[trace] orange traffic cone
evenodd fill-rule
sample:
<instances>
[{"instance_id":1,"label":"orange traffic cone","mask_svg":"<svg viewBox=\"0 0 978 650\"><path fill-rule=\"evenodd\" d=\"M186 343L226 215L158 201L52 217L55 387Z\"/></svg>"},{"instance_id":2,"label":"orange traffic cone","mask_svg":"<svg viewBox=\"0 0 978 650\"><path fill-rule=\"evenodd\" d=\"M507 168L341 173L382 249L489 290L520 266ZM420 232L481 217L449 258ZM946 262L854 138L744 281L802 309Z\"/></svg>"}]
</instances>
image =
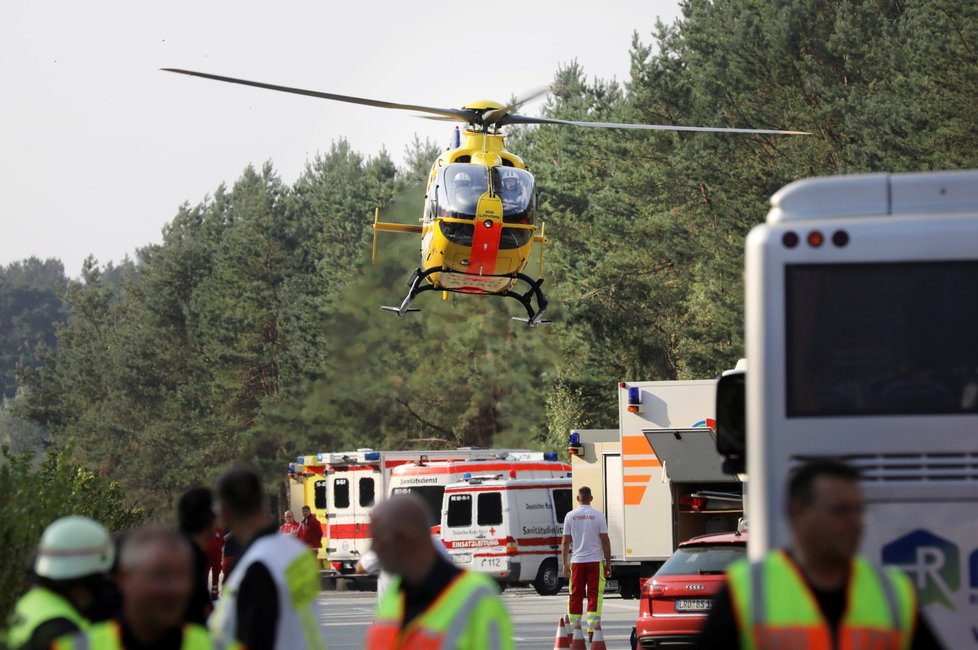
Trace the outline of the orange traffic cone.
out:
<instances>
[{"instance_id":1,"label":"orange traffic cone","mask_svg":"<svg viewBox=\"0 0 978 650\"><path fill-rule=\"evenodd\" d=\"M587 647L582 628L579 621L575 623L573 634L573 639L570 645L570 650L587 650Z\"/></svg>"},{"instance_id":2,"label":"orange traffic cone","mask_svg":"<svg viewBox=\"0 0 978 650\"><path fill-rule=\"evenodd\" d=\"M553 648L555 649L570 649L570 640L567 634L564 616L561 616L558 625Z\"/></svg>"},{"instance_id":3,"label":"orange traffic cone","mask_svg":"<svg viewBox=\"0 0 978 650\"><path fill-rule=\"evenodd\" d=\"M600 621L595 626L591 643L590 650L607 650L607 647L604 641Z\"/></svg>"}]
</instances>

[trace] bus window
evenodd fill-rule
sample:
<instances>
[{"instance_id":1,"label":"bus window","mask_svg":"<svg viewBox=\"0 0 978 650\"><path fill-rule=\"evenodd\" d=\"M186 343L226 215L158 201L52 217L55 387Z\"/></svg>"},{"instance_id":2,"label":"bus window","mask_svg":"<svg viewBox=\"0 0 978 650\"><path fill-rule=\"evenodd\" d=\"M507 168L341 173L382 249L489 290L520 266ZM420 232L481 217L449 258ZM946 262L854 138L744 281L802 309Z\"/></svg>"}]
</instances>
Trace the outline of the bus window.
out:
<instances>
[{"instance_id":1,"label":"bus window","mask_svg":"<svg viewBox=\"0 0 978 650\"><path fill-rule=\"evenodd\" d=\"M945 414L978 411L978 261L943 261L800 265L786 265L785 274L787 417Z\"/></svg>"}]
</instances>

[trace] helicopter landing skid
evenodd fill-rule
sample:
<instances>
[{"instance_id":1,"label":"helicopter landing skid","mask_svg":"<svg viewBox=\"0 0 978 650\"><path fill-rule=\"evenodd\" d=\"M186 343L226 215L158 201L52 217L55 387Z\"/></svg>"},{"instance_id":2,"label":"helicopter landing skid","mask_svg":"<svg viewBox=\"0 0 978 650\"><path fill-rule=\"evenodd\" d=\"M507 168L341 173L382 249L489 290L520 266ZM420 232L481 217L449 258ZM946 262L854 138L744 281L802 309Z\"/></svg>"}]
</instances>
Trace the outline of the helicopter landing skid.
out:
<instances>
[{"instance_id":1,"label":"helicopter landing skid","mask_svg":"<svg viewBox=\"0 0 978 650\"><path fill-rule=\"evenodd\" d=\"M517 273L516 277L528 284L530 288L525 293L520 293L509 290L503 295L516 299L523 305L527 312L527 318L513 316L513 320L524 322L531 328L541 324L547 324L552 321L543 317L548 305L547 301L540 287L543 282L543 278L535 280L522 273ZM536 310L531 302L536 296Z\"/></svg>"},{"instance_id":2,"label":"helicopter landing skid","mask_svg":"<svg viewBox=\"0 0 978 650\"><path fill-rule=\"evenodd\" d=\"M410 306L417 295L422 292L435 289L434 285L422 285L421 283L431 274L443 270L439 268L432 268L424 271L417 268L409 281L408 280L409 291L399 307L389 306L381 306L382 310L394 312L400 317L410 312L419 312L420 308Z\"/></svg>"},{"instance_id":3,"label":"helicopter landing skid","mask_svg":"<svg viewBox=\"0 0 978 650\"><path fill-rule=\"evenodd\" d=\"M504 293L494 294L516 299L523 305L527 313L527 317L514 317L513 320L524 322L530 327L550 323L549 319L543 318L548 302L540 288L544 278L534 280L525 274L517 273L516 278L527 283L530 288L524 293L508 290ZM432 273L447 272L449 269L437 268L431 268L423 271L417 268L408 283L410 288L400 306L381 306L383 310L395 313L400 317L410 312L419 312L420 308L410 306L418 294L439 288L430 284L422 284ZM536 307L532 304L536 297Z\"/></svg>"}]
</instances>

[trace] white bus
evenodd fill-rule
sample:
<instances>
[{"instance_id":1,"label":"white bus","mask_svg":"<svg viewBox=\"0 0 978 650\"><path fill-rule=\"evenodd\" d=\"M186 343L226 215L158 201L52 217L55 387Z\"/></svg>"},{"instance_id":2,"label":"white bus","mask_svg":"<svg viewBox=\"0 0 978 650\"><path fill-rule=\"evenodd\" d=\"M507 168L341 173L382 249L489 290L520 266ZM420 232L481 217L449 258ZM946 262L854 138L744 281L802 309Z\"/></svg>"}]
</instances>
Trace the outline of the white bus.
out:
<instances>
[{"instance_id":1,"label":"white bus","mask_svg":"<svg viewBox=\"0 0 978 650\"><path fill-rule=\"evenodd\" d=\"M874 561L900 566L912 577L932 626L951 648L978 647L978 171L907 174L877 174L815 178L792 183L774 195L766 223L753 229L746 241L747 448L749 553L755 560L770 548L787 545L789 534L784 515L785 482L790 468L813 456L838 456L861 468L868 511L863 551Z\"/></svg>"}]
</instances>

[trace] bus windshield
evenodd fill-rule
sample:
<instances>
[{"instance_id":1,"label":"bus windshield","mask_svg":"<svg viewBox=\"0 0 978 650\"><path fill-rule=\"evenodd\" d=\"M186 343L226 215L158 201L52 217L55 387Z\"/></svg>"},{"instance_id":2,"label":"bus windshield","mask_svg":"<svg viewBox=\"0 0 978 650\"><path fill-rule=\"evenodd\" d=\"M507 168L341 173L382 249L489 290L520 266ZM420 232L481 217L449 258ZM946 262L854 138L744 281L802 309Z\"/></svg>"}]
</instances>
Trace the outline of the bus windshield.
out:
<instances>
[{"instance_id":1,"label":"bus windshield","mask_svg":"<svg viewBox=\"0 0 978 650\"><path fill-rule=\"evenodd\" d=\"M792 265L785 266L787 417L825 416L971 413L978 411L978 261L944 261L928 262Z\"/></svg>"}]
</instances>

